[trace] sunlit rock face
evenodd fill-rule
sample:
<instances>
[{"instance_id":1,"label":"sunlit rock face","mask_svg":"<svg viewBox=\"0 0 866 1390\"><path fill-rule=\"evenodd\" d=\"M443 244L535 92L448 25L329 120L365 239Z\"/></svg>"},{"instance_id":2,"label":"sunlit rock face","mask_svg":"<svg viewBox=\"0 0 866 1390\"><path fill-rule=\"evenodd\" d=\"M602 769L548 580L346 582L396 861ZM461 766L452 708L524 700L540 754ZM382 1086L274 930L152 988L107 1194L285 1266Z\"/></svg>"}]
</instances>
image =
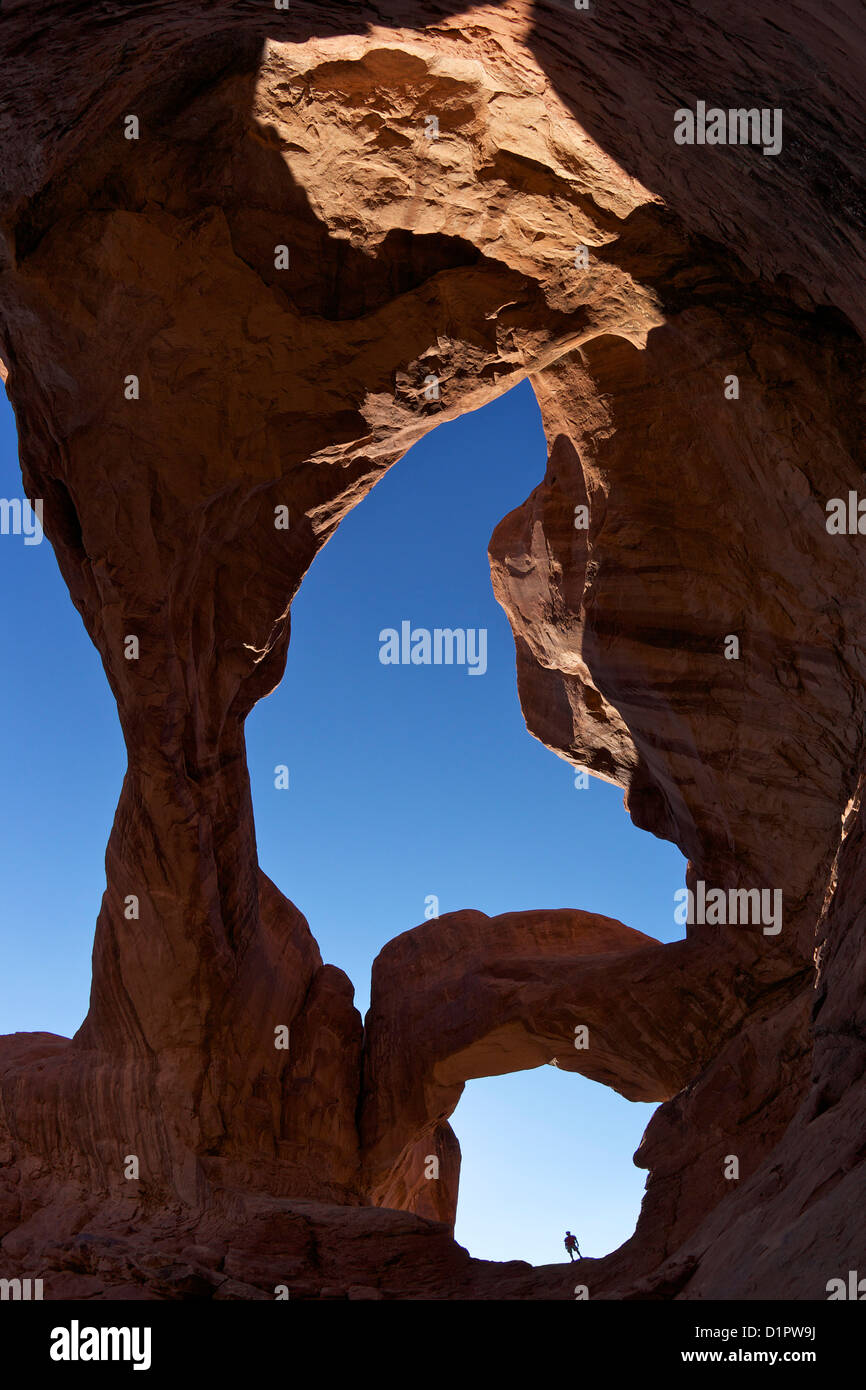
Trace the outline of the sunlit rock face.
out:
<instances>
[{"instance_id":1,"label":"sunlit rock face","mask_svg":"<svg viewBox=\"0 0 866 1390\"><path fill-rule=\"evenodd\" d=\"M467 1079L557 1061L637 1099L662 1101L636 1158L650 1175L637 1233L618 1253L584 1266L593 1297L823 1297L826 1280L866 1256L851 1210L863 1199L860 778L863 760L863 563L859 536L827 531L825 504L861 482L863 221L856 198L859 10L837 6L832 23L801 4L727 5L721 23L677 3L577 12L568 4L319 6L276 14L227 3L182 16L175 5L71 7L4 6L0 29L4 62L0 352L18 422L25 493L44 500L44 526L116 698L130 761L106 857L107 887L96 929L91 1009L75 1039L20 1034L0 1041L0 1249L11 1270L39 1269L49 1296L258 1297L287 1282L303 1298L334 1288L336 1251L353 1242L343 1279L387 1297L572 1297L570 1272L472 1262L451 1242L460 1154L448 1121ZM518 686L529 731L571 762L622 786L634 822L684 850L695 900L764 891L782 912L735 921L702 911L676 946L581 910L486 916L467 910L403 933L379 955L365 1029L345 975L323 961L305 919L258 869L242 722L283 676L291 601L311 561L347 512L425 432L530 377L550 444L547 476L491 539L492 584L515 630ZM781 149L676 144L674 114L712 96L783 112ZM575 1016L589 1027L589 1047L574 1047Z\"/></svg>"}]
</instances>

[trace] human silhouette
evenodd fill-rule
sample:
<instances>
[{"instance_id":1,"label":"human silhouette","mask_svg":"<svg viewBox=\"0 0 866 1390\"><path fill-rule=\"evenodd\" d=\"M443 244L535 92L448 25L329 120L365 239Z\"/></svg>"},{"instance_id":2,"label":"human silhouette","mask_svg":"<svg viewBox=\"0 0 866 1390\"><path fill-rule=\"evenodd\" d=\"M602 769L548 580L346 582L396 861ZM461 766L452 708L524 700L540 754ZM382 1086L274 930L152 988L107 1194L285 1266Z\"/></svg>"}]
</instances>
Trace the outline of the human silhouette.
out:
<instances>
[{"instance_id":1,"label":"human silhouette","mask_svg":"<svg viewBox=\"0 0 866 1390\"><path fill-rule=\"evenodd\" d=\"M582 1258L577 1239L570 1231L566 1231L564 1242L565 1247L573 1263L576 1251L578 1258Z\"/></svg>"}]
</instances>

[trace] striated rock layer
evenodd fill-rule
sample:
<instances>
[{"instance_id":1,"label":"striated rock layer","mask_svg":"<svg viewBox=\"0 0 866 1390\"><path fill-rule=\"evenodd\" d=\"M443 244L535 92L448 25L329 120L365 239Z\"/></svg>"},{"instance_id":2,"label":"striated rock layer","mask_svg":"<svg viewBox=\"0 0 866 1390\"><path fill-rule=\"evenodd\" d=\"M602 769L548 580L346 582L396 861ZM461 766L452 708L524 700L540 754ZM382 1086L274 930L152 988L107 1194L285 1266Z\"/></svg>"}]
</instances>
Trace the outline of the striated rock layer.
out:
<instances>
[{"instance_id":1,"label":"striated rock layer","mask_svg":"<svg viewBox=\"0 0 866 1390\"><path fill-rule=\"evenodd\" d=\"M0 1273L38 1272L50 1297L256 1298L285 1283L297 1297L572 1297L572 1271L471 1261L452 1241L460 1152L448 1123L466 1079L557 1061L637 1099L661 1101L636 1158L650 1173L637 1233L619 1252L580 1267L593 1297L823 1297L826 1280L866 1259L853 1211L866 1195L861 942L864 561L859 537L827 534L824 505L862 480L864 221L856 184L863 164L858 74L864 19L855 4L730 3L721 20L678 3L537 4L254 7L218 0L201 11L25 2L3 6L0 352L18 422L25 493L44 500L44 526L115 695L130 760L106 856L107 886L95 933L91 1010L74 1039L18 1034L0 1041ZM243 736L244 717L282 678L293 594L340 520L424 432L530 378L550 447L546 478L491 539L493 587L514 628L520 696L530 731L568 760L623 787L634 823L677 844L689 858L688 884L783 893L782 929L699 923L667 947L620 923L581 912L455 913L397 937L378 957L365 1027L344 974L322 960L305 920L259 870ZM673 111L703 100L784 111L784 149L675 146Z\"/></svg>"}]
</instances>

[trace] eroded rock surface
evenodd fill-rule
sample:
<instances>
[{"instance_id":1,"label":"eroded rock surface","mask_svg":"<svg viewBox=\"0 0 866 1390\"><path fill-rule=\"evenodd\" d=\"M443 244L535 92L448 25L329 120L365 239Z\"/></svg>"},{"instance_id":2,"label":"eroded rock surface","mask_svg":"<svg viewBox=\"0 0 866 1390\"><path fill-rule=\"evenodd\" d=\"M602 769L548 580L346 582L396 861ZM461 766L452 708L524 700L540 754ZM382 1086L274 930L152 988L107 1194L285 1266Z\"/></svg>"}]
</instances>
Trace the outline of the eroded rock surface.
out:
<instances>
[{"instance_id":1,"label":"eroded rock surface","mask_svg":"<svg viewBox=\"0 0 866 1390\"><path fill-rule=\"evenodd\" d=\"M18 422L25 493L44 499L44 526L116 697L130 761L106 857L107 888L96 929L90 1014L72 1041L37 1033L0 1039L0 1252L11 1270L55 1271L45 1296L257 1297L286 1282L301 1297L568 1297L571 1274L472 1263L451 1241L460 1153L447 1122L467 1078L557 1060L637 1099L662 1100L637 1157L651 1172L636 1236L604 1261L583 1262L594 1297L822 1297L826 1279L866 1256L849 1213L863 1196L859 782L863 761L863 561L858 537L828 535L823 506L862 478L864 222L854 177L862 171L858 64L864 21L855 5L729 4L721 21L679 3L491 6L294 6L284 15L221 0L197 14L160 2L135 12L109 1L97 14L51 1L3 6L4 162L0 192L0 352ZM692 884L783 891L783 928L694 926L685 942L666 947L619 923L581 913L457 914L399 936L378 959L366 1030L343 972L323 963L306 921L259 870L242 730L246 714L283 676L291 601L311 561L345 515L425 431L530 377L551 447L546 478L491 541L493 584L515 630L519 688L529 730L567 759L621 785L635 823L680 845ZM674 146L673 109L720 92L732 103L784 109L784 152ZM356 1240L339 1277L323 1251ZM428 1154L441 1161L438 1188L422 1176ZM723 1178L726 1155L740 1156L740 1182ZM594 1040L583 1054L572 1043L581 1022ZM141 1179L123 1177L127 1154L139 1156Z\"/></svg>"}]
</instances>

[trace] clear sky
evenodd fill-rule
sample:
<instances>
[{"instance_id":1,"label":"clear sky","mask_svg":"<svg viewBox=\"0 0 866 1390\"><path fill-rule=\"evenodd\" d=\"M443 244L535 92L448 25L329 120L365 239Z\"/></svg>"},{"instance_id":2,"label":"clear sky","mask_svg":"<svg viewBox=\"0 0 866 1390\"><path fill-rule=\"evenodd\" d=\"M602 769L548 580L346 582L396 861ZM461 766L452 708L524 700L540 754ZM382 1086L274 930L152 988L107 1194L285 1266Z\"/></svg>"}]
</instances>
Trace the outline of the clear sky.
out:
<instances>
[{"instance_id":1,"label":"clear sky","mask_svg":"<svg viewBox=\"0 0 866 1390\"><path fill-rule=\"evenodd\" d=\"M398 464L346 520L315 561L294 604L292 645L282 687L253 711L246 728L261 866L307 916L325 959L347 970L362 1013L368 1005L371 961L389 939L424 920L427 896L438 896L440 913L471 907L491 914L542 907L577 907L606 914L667 941L684 935L673 919L674 893L684 882L684 859L674 847L632 827L617 789L591 779L588 790L575 789L572 769L527 734L518 703L511 629L492 595L486 549L496 522L525 499L544 474L545 445L533 392L526 383L481 410L439 427ZM0 903L0 1032L42 1029L70 1036L87 1012L93 930L104 886L104 853L125 766L125 752L114 705L100 662L62 583L50 545L25 546L21 537L0 536L0 581L5 598L0 619L0 728ZM469 1083L452 1120L464 1153L456 1236L478 1257L548 1263L566 1258L561 1243L566 1226L577 1234L584 1254L603 1255L626 1239L634 1227L646 1177L631 1161L653 1107L629 1103L601 1085L548 1067ZM379 633L408 619L414 627L487 629L487 672L473 677L462 666L381 664ZM0 498L21 497L13 413L0 393ZM289 790L275 789L274 767L289 766Z\"/></svg>"}]
</instances>

